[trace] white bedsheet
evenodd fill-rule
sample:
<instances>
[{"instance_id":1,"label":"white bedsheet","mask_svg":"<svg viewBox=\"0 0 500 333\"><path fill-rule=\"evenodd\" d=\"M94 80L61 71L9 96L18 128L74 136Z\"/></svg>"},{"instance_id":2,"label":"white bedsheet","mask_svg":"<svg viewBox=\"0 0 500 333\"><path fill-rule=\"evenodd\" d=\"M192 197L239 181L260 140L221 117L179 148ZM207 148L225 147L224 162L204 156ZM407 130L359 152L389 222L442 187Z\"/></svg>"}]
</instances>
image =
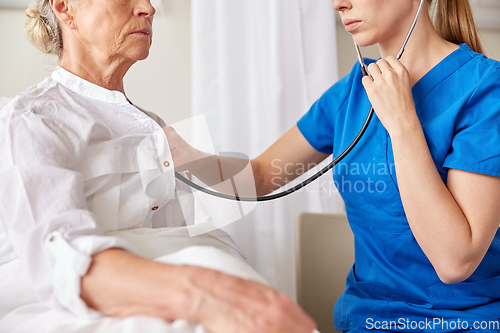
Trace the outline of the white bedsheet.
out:
<instances>
[{"instance_id":1,"label":"white bedsheet","mask_svg":"<svg viewBox=\"0 0 500 333\"><path fill-rule=\"evenodd\" d=\"M172 323L168 323L158 318L139 316L120 319L105 317L93 320L79 318L69 312L50 308L38 302L17 259L0 267L0 333L27 333L70 333L132 333L143 332L154 333L158 332L173 333L206 333L201 325L189 323L183 320L177 320ZM189 264L213 269L244 278L255 280L265 284L265 280L242 259L223 250L212 246L191 246L170 254L154 259L157 261L172 264ZM137 234L128 236L133 239Z\"/></svg>"}]
</instances>

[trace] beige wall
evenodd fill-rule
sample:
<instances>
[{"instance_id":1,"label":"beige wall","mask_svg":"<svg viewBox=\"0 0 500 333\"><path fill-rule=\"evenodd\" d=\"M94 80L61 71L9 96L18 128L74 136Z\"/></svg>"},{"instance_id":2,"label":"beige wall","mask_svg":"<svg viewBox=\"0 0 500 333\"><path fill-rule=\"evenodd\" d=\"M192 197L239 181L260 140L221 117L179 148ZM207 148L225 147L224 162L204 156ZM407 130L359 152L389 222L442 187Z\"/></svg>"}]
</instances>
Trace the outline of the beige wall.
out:
<instances>
[{"instance_id":1,"label":"beige wall","mask_svg":"<svg viewBox=\"0 0 500 333\"><path fill-rule=\"evenodd\" d=\"M125 79L125 88L129 98L136 104L161 116L168 124L191 117L191 55L190 0L162 0L163 8L157 6L157 13L154 23L153 45L148 59L134 65L130 70Z\"/></svg>"},{"instance_id":2,"label":"beige wall","mask_svg":"<svg viewBox=\"0 0 500 333\"><path fill-rule=\"evenodd\" d=\"M350 34L346 32L342 24L337 21L337 40L339 64L339 75L341 77L349 73L357 60L357 57L352 38ZM492 58L500 61L500 31L492 30L481 30L480 33L485 49L486 55ZM377 46L373 46L360 49L362 50L363 57L374 58L376 59L380 57Z\"/></svg>"},{"instance_id":3,"label":"beige wall","mask_svg":"<svg viewBox=\"0 0 500 333\"><path fill-rule=\"evenodd\" d=\"M500 61L500 31L494 30L481 30L480 33L483 43L483 45L485 48L486 55L492 58Z\"/></svg>"},{"instance_id":4,"label":"beige wall","mask_svg":"<svg viewBox=\"0 0 500 333\"><path fill-rule=\"evenodd\" d=\"M25 18L23 10L0 10L0 97L11 97L24 90L33 84L40 81L49 74L56 67L56 61L52 58L43 55L28 43L24 34L24 26Z\"/></svg>"},{"instance_id":5,"label":"beige wall","mask_svg":"<svg viewBox=\"0 0 500 333\"><path fill-rule=\"evenodd\" d=\"M134 65L125 78L125 89L129 98L137 105L160 114L168 124L190 117L191 100L190 95L191 83L190 60L190 0L162 0L164 11L159 7L154 23L154 39L149 58ZM57 60L52 57L46 56L37 51L26 39L24 32L25 16L23 10L0 9L0 97L12 97L49 75L57 65Z\"/></svg>"}]
</instances>

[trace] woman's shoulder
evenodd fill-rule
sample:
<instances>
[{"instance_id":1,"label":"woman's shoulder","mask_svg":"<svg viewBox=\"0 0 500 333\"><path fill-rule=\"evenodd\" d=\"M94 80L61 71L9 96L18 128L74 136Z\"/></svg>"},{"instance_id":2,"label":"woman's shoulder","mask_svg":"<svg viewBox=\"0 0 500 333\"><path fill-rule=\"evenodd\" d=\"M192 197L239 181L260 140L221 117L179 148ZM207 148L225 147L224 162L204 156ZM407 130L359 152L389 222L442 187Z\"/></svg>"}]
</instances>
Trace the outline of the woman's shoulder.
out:
<instances>
[{"instance_id":1,"label":"woman's shoulder","mask_svg":"<svg viewBox=\"0 0 500 333\"><path fill-rule=\"evenodd\" d=\"M447 103L452 103L449 107L459 108L463 113L468 112L472 112L473 106L481 106L475 111L485 113L484 105L489 103L500 95L500 62L490 58L484 55L473 51L468 45L464 43L459 46L460 47L450 54L431 70L414 88L420 98L423 96L430 102L443 106ZM500 110L500 103L496 102L486 109L490 111Z\"/></svg>"},{"instance_id":2,"label":"woman's shoulder","mask_svg":"<svg viewBox=\"0 0 500 333\"><path fill-rule=\"evenodd\" d=\"M41 82L30 87L17 95L6 104L0 111L0 124L11 123L15 119L19 120L22 119L27 122L36 122L40 120L44 122L53 122L59 124L61 128L65 124L83 129L94 122L91 116L82 109L77 107L71 97L60 87L56 81L49 77L45 79Z\"/></svg>"},{"instance_id":3,"label":"woman's shoulder","mask_svg":"<svg viewBox=\"0 0 500 333\"><path fill-rule=\"evenodd\" d=\"M0 119L5 119L6 117L10 117L20 115L24 112L28 111L32 104L37 102L39 97L44 95L51 87L50 78L46 78L45 80L30 87L25 90L9 100L2 109L0 115Z\"/></svg>"},{"instance_id":4,"label":"woman's shoulder","mask_svg":"<svg viewBox=\"0 0 500 333\"><path fill-rule=\"evenodd\" d=\"M53 154L77 158L84 150L92 129L93 121L90 117L70 106L70 102L57 91L57 84L50 77L41 82L27 89L16 96L0 110L0 148L9 151L17 150L21 145L25 151L36 152L36 156L47 159Z\"/></svg>"},{"instance_id":5,"label":"woman's shoulder","mask_svg":"<svg viewBox=\"0 0 500 333\"><path fill-rule=\"evenodd\" d=\"M493 97L498 100L500 93L500 61L489 58L486 55L474 52L466 44L462 44L460 49L471 57L470 63L463 67L460 74L461 80L466 80L474 83L474 88L470 98L474 99L475 97L484 101ZM500 110L500 104L497 102L494 108Z\"/></svg>"},{"instance_id":6,"label":"woman's shoulder","mask_svg":"<svg viewBox=\"0 0 500 333\"><path fill-rule=\"evenodd\" d=\"M465 66L462 67L461 75L463 75L463 78L472 78L476 77L478 82L480 81L484 81L484 78L490 77L494 77L500 75L500 61L490 58L483 54L475 52L466 44L461 44L458 51L465 56L470 58L467 62Z\"/></svg>"}]
</instances>

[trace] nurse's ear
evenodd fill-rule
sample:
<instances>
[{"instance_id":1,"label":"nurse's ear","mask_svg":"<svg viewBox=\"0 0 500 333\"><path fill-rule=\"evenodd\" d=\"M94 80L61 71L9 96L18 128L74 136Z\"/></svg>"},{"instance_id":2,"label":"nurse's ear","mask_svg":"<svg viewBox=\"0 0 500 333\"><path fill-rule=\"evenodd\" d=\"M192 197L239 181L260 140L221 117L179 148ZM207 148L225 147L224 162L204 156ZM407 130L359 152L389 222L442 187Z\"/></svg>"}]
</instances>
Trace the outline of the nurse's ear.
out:
<instances>
[{"instance_id":1,"label":"nurse's ear","mask_svg":"<svg viewBox=\"0 0 500 333\"><path fill-rule=\"evenodd\" d=\"M55 15L60 23L61 28L66 27L70 29L76 29L76 26L74 18L74 6L70 2L70 0L50 0L50 4Z\"/></svg>"}]
</instances>

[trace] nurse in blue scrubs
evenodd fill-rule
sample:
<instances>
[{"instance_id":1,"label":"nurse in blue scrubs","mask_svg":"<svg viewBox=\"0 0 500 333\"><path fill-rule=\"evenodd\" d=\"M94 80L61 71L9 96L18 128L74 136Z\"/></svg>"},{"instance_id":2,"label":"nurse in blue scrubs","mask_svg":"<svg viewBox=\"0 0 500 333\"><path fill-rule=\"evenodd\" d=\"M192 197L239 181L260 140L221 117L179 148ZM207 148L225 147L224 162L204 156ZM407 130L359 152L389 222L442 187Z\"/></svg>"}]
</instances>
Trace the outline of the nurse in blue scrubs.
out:
<instances>
[{"instance_id":1,"label":"nurse in blue scrubs","mask_svg":"<svg viewBox=\"0 0 500 333\"><path fill-rule=\"evenodd\" d=\"M401 61L395 59L419 6L420 0L335 0L332 5L359 46L378 44L382 60L367 60L370 77L363 77L358 65L325 93L299 122L265 152L251 161L258 195L268 194L291 180L291 164L297 169L340 153L350 144L361 127L372 103L376 113L359 145L333 170L335 183L344 199L349 222L355 237L355 263L347 278L347 288L335 305L334 320L336 329L348 332L362 332L375 329L393 332L500 332L500 132L500 63L483 56L468 0L428 0L425 5L437 5L438 11L435 28L425 7ZM281 177L282 183L278 185L276 173L270 174L268 170L277 170L277 164L290 173ZM209 177L201 169L192 171L199 178ZM173 154L177 162L185 157Z\"/></svg>"},{"instance_id":2,"label":"nurse in blue scrubs","mask_svg":"<svg viewBox=\"0 0 500 333\"><path fill-rule=\"evenodd\" d=\"M481 51L477 41L468 37L476 35L473 22L467 20L468 0L442 1L440 10L456 6L456 16L443 10L440 19L457 20L461 34L437 34L427 12L423 13L401 62L394 58L418 5L418 0L336 0L333 4L359 46L378 42L383 60L367 60L370 77L363 78L358 65L323 95L297 125L304 138L318 151L336 156L341 153L356 135L372 103L377 114L359 144L334 171L334 178L344 200L349 221L355 236L355 263L347 278L347 289L336 303L334 314L335 327L341 331L362 332L371 329L399 332L454 332L467 331L500 332L500 164L500 64L475 51ZM454 36L448 41L441 37Z\"/></svg>"}]
</instances>

